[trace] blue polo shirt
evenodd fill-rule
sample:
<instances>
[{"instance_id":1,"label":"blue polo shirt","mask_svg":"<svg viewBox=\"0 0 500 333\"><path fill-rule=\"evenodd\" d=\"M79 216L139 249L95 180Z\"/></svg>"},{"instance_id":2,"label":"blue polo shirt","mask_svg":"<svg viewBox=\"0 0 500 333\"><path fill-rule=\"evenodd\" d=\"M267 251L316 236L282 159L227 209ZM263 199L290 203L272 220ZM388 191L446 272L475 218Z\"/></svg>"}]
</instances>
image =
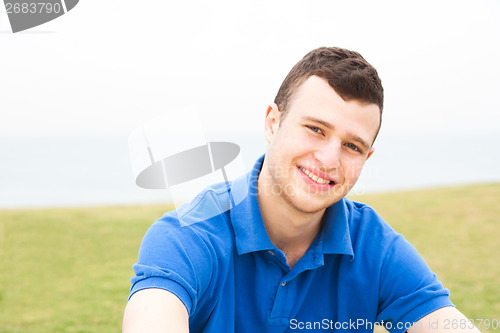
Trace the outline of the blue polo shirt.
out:
<instances>
[{"instance_id":1,"label":"blue polo shirt","mask_svg":"<svg viewBox=\"0 0 500 333\"><path fill-rule=\"evenodd\" d=\"M426 315L444 306L452 306L448 293L412 245L380 218L374 210L368 206L344 198L327 209L323 228L302 258L290 270L283 252L269 240L261 215L257 198L257 179L264 157L260 157L250 173L235 180L227 187L224 183L211 186L200 193L192 202L166 214L152 225L144 237L139 254L138 263L133 266L136 275L131 278L131 296L137 291L148 288L161 288L174 293L185 305L189 314L190 332L227 332L250 333L312 331L373 332L374 322L382 322L390 332L404 332L410 325Z\"/></svg>"}]
</instances>

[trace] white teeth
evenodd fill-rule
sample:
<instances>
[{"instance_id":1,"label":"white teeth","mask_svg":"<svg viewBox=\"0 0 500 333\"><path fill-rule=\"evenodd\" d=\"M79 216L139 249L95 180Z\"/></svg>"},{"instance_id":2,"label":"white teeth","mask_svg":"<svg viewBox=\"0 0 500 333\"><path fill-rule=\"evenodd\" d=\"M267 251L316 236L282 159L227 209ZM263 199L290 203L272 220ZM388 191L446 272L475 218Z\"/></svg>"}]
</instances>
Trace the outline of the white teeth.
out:
<instances>
[{"instance_id":1,"label":"white teeth","mask_svg":"<svg viewBox=\"0 0 500 333\"><path fill-rule=\"evenodd\" d=\"M316 182L322 184L330 184L331 181L329 180L324 179L320 177L319 177L308 170L302 167L299 167L300 171L301 170L312 179Z\"/></svg>"}]
</instances>

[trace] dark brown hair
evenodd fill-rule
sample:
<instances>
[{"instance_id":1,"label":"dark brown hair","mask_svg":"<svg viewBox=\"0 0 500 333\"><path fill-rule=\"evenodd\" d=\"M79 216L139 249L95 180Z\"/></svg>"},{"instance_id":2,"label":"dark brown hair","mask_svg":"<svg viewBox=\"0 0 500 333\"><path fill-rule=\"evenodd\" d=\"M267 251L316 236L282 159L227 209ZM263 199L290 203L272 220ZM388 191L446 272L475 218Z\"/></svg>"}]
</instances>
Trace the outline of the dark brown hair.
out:
<instances>
[{"instance_id":1,"label":"dark brown hair","mask_svg":"<svg viewBox=\"0 0 500 333\"><path fill-rule=\"evenodd\" d=\"M288 107L294 93L301 84L311 76L317 76L327 80L330 86L346 101L355 100L369 104L376 104L380 110L380 126L384 100L382 84L376 70L357 52L335 47L321 47L311 51L302 58L292 69L284 80L278 92L274 101L282 113L283 120Z\"/></svg>"}]
</instances>

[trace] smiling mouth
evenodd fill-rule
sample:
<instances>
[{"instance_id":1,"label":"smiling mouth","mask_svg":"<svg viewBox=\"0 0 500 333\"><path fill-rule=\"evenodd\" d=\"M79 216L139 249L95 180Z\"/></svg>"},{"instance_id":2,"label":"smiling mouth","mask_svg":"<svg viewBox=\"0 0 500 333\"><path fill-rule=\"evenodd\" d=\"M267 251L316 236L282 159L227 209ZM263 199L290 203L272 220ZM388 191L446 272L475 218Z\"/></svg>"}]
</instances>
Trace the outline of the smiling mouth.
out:
<instances>
[{"instance_id":1,"label":"smiling mouth","mask_svg":"<svg viewBox=\"0 0 500 333\"><path fill-rule=\"evenodd\" d=\"M300 166L299 169L311 179L315 182L319 184L323 184L332 186L336 184L334 182L330 180L324 179L316 175L310 171Z\"/></svg>"}]
</instances>

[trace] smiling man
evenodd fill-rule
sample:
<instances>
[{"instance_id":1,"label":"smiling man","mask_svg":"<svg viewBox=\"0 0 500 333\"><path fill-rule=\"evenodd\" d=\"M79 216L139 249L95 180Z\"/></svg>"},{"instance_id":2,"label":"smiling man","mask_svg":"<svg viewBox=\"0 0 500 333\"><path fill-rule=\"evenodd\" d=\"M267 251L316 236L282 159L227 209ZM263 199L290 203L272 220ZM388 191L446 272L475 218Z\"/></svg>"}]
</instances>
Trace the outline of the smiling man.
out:
<instances>
[{"instance_id":1,"label":"smiling man","mask_svg":"<svg viewBox=\"0 0 500 333\"><path fill-rule=\"evenodd\" d=\"M228 190L225 184L217 184L202 191L191 203L176 211L167 213L149 229L142 242L123 325L123 332L241 332L330 331L373 332L375 322L383 323L390 332L449 332L446 323L457 332L477 332L473 325L457 325L467 320L451 303L448 292L411 245L378 216L371 207L344 198L357 181L364 164L374 151L373 144L380 128L383 105L383 89L376 70L358 53L338 48L319 48L308 53L291 71L285 79L273 104L268 107L265 120L265 135L269 144L265 155L258 160L250 173L233 181ZM202 220L203 211L216 209L219 213Z\"/></svg>"},{"instance_id":2,"label":"smiling man","mask_svg":"<svg viewBox=\"0 0 500 333\"><path fill-rule=\"evenodd\" d=\"M374 140L380 124L380 109L378 105L354 100L346 101L336 93L324 78L315 75L307 78L296 90L286 112L281 111L277 104L270 106L266 115L265 128L266 138L269 144L258 180L258 200L266 230L272 242L286 254L287 263L291 268L305 253L323 225L322 219L325 214L325 209L341 200L356 183L366 159L370 157L374 150L371 144ZM382 95L380 81L377 87Z\"/></svg>"}]
</instances>

